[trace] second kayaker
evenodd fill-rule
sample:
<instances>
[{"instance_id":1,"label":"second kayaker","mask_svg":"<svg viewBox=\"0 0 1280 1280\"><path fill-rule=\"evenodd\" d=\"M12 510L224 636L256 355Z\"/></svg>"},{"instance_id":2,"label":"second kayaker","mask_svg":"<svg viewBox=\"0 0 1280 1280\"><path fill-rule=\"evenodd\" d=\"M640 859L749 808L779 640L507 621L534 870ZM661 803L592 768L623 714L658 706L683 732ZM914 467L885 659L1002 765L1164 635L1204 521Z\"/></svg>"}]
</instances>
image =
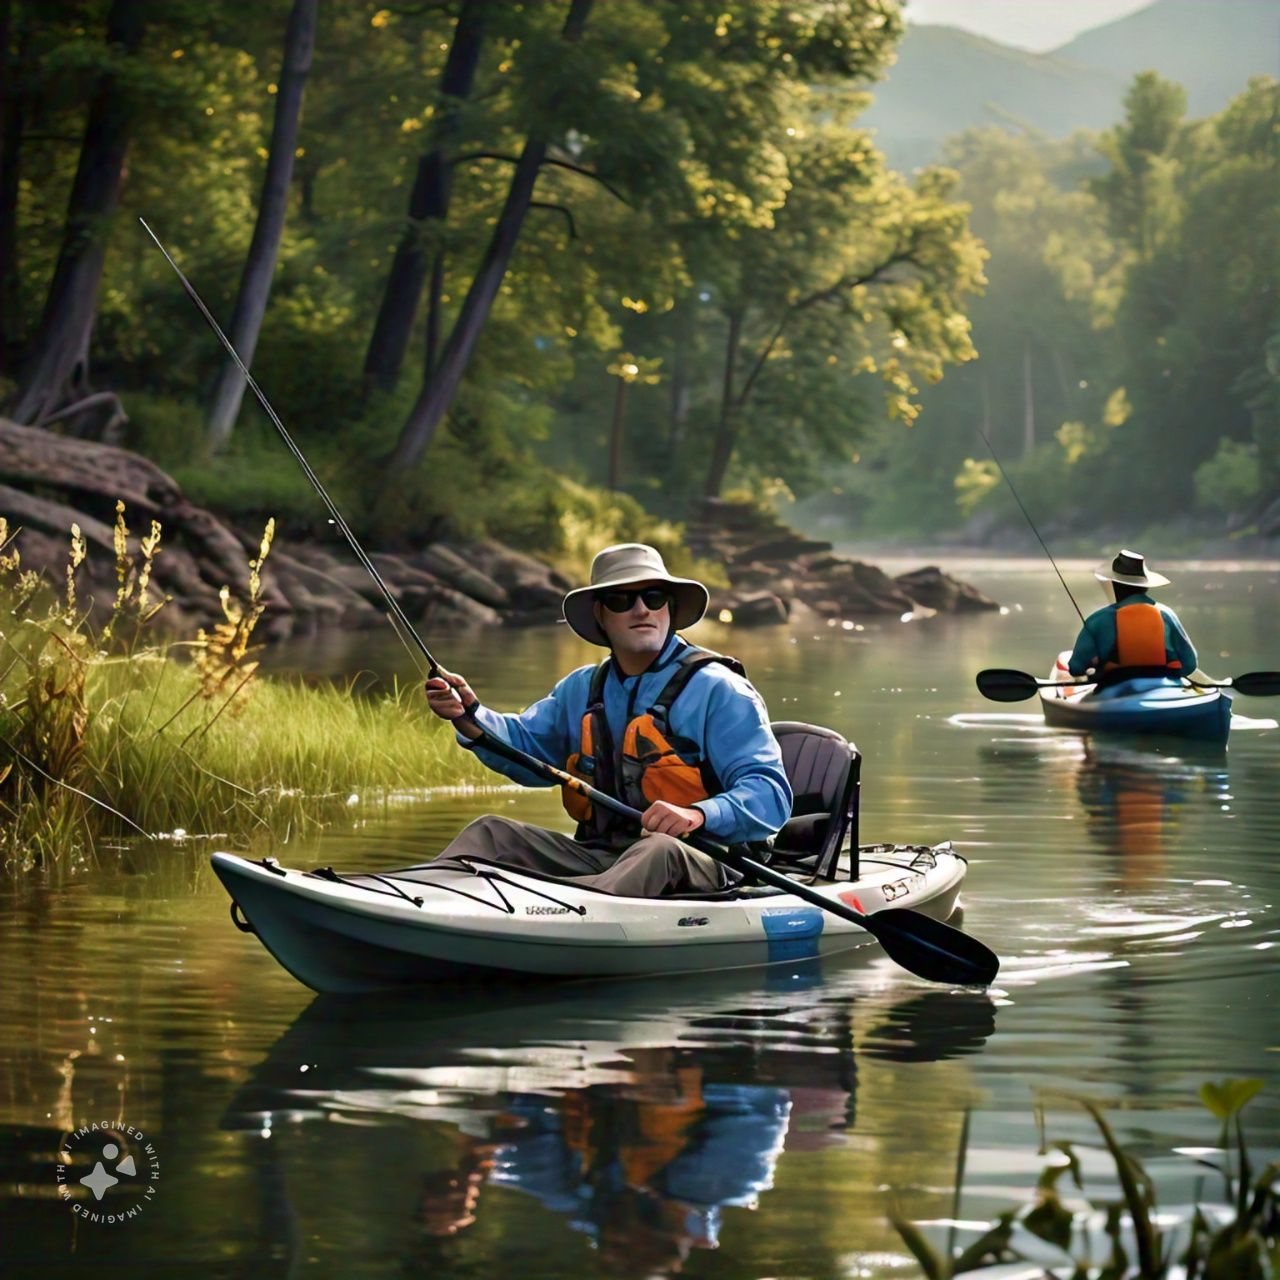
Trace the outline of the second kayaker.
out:
<instances>
[{"instance_id":1,"label":"second kayaker","mask_svg":"<svg viewBox=\"0 0 1280 1280\"><path fill-rule=\"evenodd\" d=\"M1099 565L1093 574L1104 586L1112 602L1091 614L1084 622L1068 664L1071 675L1080 677L1091 671L1099 673L1118 667L1165 668L1175 674L1189 676L1197 669L1198 655L1175 612L1151 598L1150 589L1168 585L1169 579L1147 569L1143 555L1123 549L1110 561Z\"/></svg>"},{"instance_id":2,"label":"second kayaker","mask_svg":"<svg viewBox=\"0 0 1280 1280\"><path fill-rule=\"evenodd\" d=\"M790 817L792 794L764 704L736 660L698 648L676 634L702 618L709 599L704 584L669 574L659 553L648 545L631 543L607 547L594 557L589 586L569 592L562 605L566 623L584 640L611 650L605 662L576 669L523 713L502 715L479 705L464 676L444 671L425 685L433 713L455 723L460 745L475 751L489 768L527 786L549 786L540 776L471 744L480 731L463 712L476 705L475 720L486 732L583 780L643 812L643 832L565 788L564 807L578 824L574 837L503 817L485 816L468 825L438 857L471 856L564 878L614 894L639 897L723 888L729 877L722 865L679 839L697 829L725 844L765 841Z\"/></svg>"}]
</instances>

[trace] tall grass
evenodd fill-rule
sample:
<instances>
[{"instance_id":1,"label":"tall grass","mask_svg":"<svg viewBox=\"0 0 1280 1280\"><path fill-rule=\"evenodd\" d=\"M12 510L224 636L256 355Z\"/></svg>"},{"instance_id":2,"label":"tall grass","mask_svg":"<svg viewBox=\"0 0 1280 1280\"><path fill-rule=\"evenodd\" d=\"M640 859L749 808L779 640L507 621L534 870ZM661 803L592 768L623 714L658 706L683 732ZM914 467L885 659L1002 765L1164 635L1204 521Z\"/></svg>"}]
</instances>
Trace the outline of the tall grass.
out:
<instances>
[{"instance_id":1,"label":"tall grass","mask_svg":"<svg viewBox=\"0 0 1280 1280\"><path fill-rule=\"evenodd\" d=\"M176 832L220 834L237 843L275 840L332 822L355 809L435 786L480 781L484 768L454 746L451 730L428 712L419 688L395 688L380 696L258 675L251 636L259 614L260 569L270 550L271 525L251 569L248 596L241 601L222 591L224 620L192 641L150 642L150 627L160 605L146 596L159 539L156 525L131 556L122 504L117 512L117 597L110 622L98 633L76 603L75 578L85 550L74 528L64 587L54 599L39 578L22 568L7 526L0 516L0 856L8 872L96 857L106 840Z\"/></svg>"}]
</instances>

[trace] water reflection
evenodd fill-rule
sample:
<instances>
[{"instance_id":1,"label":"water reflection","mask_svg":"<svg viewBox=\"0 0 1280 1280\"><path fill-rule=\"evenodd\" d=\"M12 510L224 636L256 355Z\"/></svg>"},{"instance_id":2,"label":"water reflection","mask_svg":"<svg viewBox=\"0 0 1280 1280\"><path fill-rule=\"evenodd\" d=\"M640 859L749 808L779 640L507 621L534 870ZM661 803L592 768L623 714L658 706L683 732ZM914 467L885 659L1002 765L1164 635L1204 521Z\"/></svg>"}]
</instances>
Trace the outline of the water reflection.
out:
<instances>
[{"instance_id":1,"label":"water reflection","mask_svg":"<svg viewBox=\"0 0 1280 1280\"><path fill-rule=\"evenodd\" d=\"M593 1242L612 1231L638 1259L652 1246L665 1269L721 1275L902 1275L914 1269L883 1217L883 1187L900 1187L909 1213L953 1217L952 1180L963 1112L974 1109L963 1217L993 1216L1029 1190L1039 1140L1031 1099L1043 1087L1114 1100L1117 1131L1145 1152L1217 1141L1217 1125L1194 1099L1201 1080L1276 1074L1280 883L1274 838L1280 819L1275 726L1235 726L1226 759L1090 750L1081 736L1046 732L1042 716L992 711L973 687L973 672L996 661L1037 672L1075 624L1059 586L1036 575L1002 571L978 583L1023 613L876 626L861 635L797 627L698 637L743 658L774 714L831 724L864 749L864 838L955 839L972 862L965 895L971 929L1003 957L998 1031L991 1003L923 988L874 951L823 967L591 988L415 996L399 1006L328 1011L234 927L201 845L129 846L100 866L0 887L0 1222L0 1270L9 1275L275 1274L572 1277L610 1276ZM563 820L554 792L438 793L419 803L353 811L347 823L276 852L295 864L391 867L419 860L484 811L550 825ZM87 1237L57 1195L52 1160L65 1127L120 1116L155 1133L163 1164L162 1199L140 1224ZM494 706L513 708L589 655L557 627L530 634L496 631L453 641ZM1215 635L1235 671L1271 667L1280 603L1273 576L1212 574L1230 586L1181 614L1196 634ZM365 635L336 669L367 664L389 679L404 654L390 634L385 662ZM1272 1085L1249 1106L1250 1133L1280 1133L1280 1091ZM572 1203L540 1198L527 1173L549 1151ZM774 1137L730 1159L727 1133L740 1113ZM737 1178L695 1195L688 1169L701 1159ZM666 1148L644 1126L677 1116ZM1063 1136L1093 1140L1078 1115ZM1274 709L1262 700L1238 699L1245 712Z\"/></svg>"},{"instance_id":2,"label":"water reflection","mask_svg":"<svg viewBox=\"0 0 1280 1280\"><path fill-rule=\"evenodd\" d=\"M435 1270L481 1250L491 1204L495 1223L521 1214L512 1193L587 1240L604 1275L672 1275L681 1271L692 1253L718 1247L728 1209L754 1210L771 1189L783 1154L842 1145L857 1123L858 1061L934 1062L978 1051L995 1029L995 1006L981 993L901 991L898 998L833 992L816 963L770 978L728 973L699 979L694 996L673 1003L670 982L595 985L546 998L525 986L424 1006L421 996L358 1002L319 997L298 1017L231 1101L222 1126L257 1134L258 1160L273 1164L272 1195L262 1200L264 1234L285 1251L295 1234L289 1187L310 1182L291 1139L319 1120L360 1126L367 1163L374 1148L405 1148L396 1131L407 1122L432 1134L416 1164L398 1166L414 1192L407 1206L414 1264ZM334 1185L339 1196L351 1181L342 1176Z\"/></svg>"},{"instance_id":3,"label":"water reflection","mask_svg":"<svg viewBox=\"0 0 1280 1280\"><path fill-rule=\"evenodd\" d=\"M1089 835L1096 847L1114 860L1114 880L1119 887L1141 888L1165 873L1167 853L1176 847L1182 816L1189 805L1209 801L1226 786L1226 751L1208 746L1199 751L1182 748L1174 755L1091 737L1083 739L1075 778L1077 792Z\"/></svg>"}]
</instances>

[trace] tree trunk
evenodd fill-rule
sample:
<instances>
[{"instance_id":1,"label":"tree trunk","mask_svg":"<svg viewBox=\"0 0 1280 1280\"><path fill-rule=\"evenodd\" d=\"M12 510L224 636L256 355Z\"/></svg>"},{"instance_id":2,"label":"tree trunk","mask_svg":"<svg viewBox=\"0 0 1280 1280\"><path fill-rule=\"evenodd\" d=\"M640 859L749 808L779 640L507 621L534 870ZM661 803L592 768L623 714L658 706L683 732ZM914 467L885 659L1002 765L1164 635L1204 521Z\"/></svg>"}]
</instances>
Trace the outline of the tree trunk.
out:
<instances>
[{"instance_id":1,"label":"tree trunk","mask_svg":"<svg viewBox=\"0 0 1280 1280\"><path fill-rule=\"evenodd\" d=\"M624 378L618 377L611 428L608 480L608 489L615 490L620 489L621 446L623 434L627 393L629 384Z\"/></svg>"},{"instance_id":2,"label":"tree trunk","mask_svg":"<svg viewBox=\"0 0 1280 1280\"><path fill-rule=\"evenodd\" d=\"M485 21L484 0L463 0L439 86L440 109L432 134L432 147L420 157L405 227L389 271L379 312L366 354L364 373L367 387L390 388L397 380L410 337L427 268L422 238L429 222L443 230L451 198L453 155L459 131L461 106L470 95L482 47ZM437 249L433 256L428 318L428 377L436 356L443 276L443 250Z\"/></svg>"},{"instance_id":3,"label":"tree trunk","mask_svg":"<svg viewBox=\"0 0 1280 1280\"><path fill-rule=\"evenodd\" d=\"M1028 457L1034 450L1036 442L1034 393L1031 356L1029 341L1024 340L1023 365L1024 415L1023 458Z\"/></svg>"},{"instance_id":4,"label":"tree trunk","mask_svg":"<svg viewBox=\"0 0 1280 1280\"><path fill-rule=\"evenodd\" d=\"M673 351L669 406L669 421L666 450L668 479L677 475L687 425L691 397L690 388L690 361L689 352L693 337L693 307L686 305L681 308L675 319L675 342Z\"/></svg>"},{"instance_id":5,"label":"tree trunk","mask_svg":"<svg viewBox=\"0 0 1280 1280\"><path fill-rule=\"evenodd\" d=\"M11 0L0 0L0 376L8 372L11 353L17 346L18 314L17 204L18 194L19 151L22 137L23 115L21 93L14 90L14 75L20 63L18 54L11 54Z\"/></svg>"},{"instance_id":6,"label":"tree trunk","mask_svg":"<svg viewBox=\"0 0 1280 1280\"><path fill-rule=\"evenodd\" d=\"M137 100L135 92L119 84L117 74L109 69L101 75L91 99L59 254L38 333L10 416L18 422L36 425L66 401L85 392L87 385L88 355L107 243L106 227L117 206L123 180L125 159ZM113 0L107 19L107 43L132 56L143 36L145 0Z\"/></svg>"},{"instance_id":7,"label":"tree trunk","mask_svg":"<svg viewBox=\"0 0 1280 1280\"><path fill-rule=\"evenodd\" d=\"M288 21L267 165L254 231L243 272L229 331L230 342L246 366L251 368L269 296L284 225L296 151L305 82L310 69L315 37L318 0L294 0ZM222 448L231 435L247 384L236 363L229 359L223 365L211 397L206 428L206 445L211 453Z\"/></svg>"},{"instance_id":8,"label":"tree trunk","mask_svg":"<svg viewBox=\"0 0 1280 1280\"><path fill-rule=\"evenodd\" d=\"M737 427L734 418L736 406L733 390L740 344L743 317L741 311L735 310L729 317L725 364L720 412L705 489L705 496L709 498L719 497L736 442Z\"/></svg>"},{"instance_id":9,"label":"tree trunk","mask_svg":"<svg viewBox=\"0 0 1280 1280\"><path fill-rule=\"evenodd\" d=\"M388 478L417 463L429 446L441 421L449 410L504 277L528 211L538 173L547 152L548 139L531 132L515 166L507 196L488 245L436 367L431 372L405 422L388 463ZM594 0L571 0L570 10L561 34L564 41L578 40Z\"/></svg>"}]
</instances>

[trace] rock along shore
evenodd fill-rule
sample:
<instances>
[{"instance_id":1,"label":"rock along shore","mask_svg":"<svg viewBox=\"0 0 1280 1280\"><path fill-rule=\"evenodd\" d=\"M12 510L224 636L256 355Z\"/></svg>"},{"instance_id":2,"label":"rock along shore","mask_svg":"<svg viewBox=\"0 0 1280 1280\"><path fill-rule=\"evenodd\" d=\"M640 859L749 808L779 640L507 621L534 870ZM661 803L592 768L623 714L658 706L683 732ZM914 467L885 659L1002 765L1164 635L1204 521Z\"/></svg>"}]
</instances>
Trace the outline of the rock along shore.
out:
<instances>
[{"instance_id":1,"label":"rock along shore","mask_svg":"<svg viewBox=\"0 0 1280 1280\"><path fill-rule=\"evenodd\" d=\"M123 448L62 436L0 420L0 515L7 518L25 569L36 569L52 583L64 582L71 524L79 524L89 551L77 574L78 595L105 618L116 595L113 529L116 500L126 502L131 555L153 519L162 524L162 543L152 573L152 598L171 597L163 615L168 628L188 631L221 619L220 589L246 594L249 557L257 554L261 530L237 530L187 499L174 480L147 458ZM731 587L713 593L711 616L740 625L778 624L803 608L830 617L943 610L995 609L995 602L932 567L891 578L873 566L833 554L831 544L804 539L774 518L746 505L707 501L688 528L688 544L697 556L723 564ZM370 558L408 617L434 627L482 624L533 625L557 621L563 596L574 584L550 566L490 539L473 542L438 541L414 551L371 553ZM382 625L382 600L376 585L344 545L276 540L264 568L261 598L266 606L259 633L272 638L308 634L331 625L355 628Z\"/></svg>"}]
</instances>

